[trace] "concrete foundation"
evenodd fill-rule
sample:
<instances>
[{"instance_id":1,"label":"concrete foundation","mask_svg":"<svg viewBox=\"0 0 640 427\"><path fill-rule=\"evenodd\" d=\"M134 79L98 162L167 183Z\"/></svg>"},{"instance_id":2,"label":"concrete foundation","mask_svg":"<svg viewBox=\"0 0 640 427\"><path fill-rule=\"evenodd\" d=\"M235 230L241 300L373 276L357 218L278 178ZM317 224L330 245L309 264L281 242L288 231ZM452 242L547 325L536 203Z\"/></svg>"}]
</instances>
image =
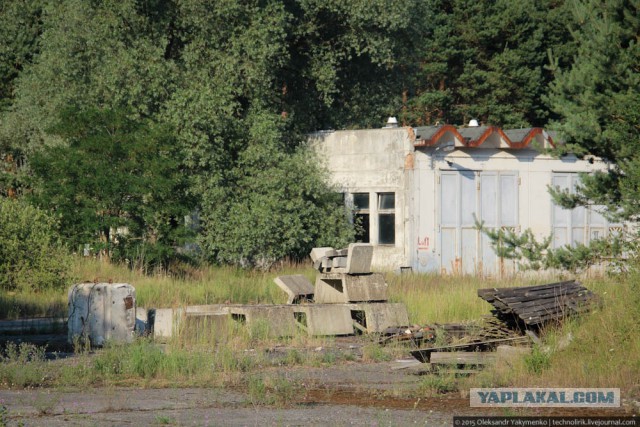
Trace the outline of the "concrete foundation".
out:
<instances>
[{"instance_id":1,"label":"concrete foundation","mask_svg":"<svg viewBox=\"0 0 640 427\"><path fill-rule=\"evenodd\" d=\"M383 275L379 273L360 275L336 274L328 273L319 275L316 280L314 298L316 303L345 303L354 302L387 301L387 287Z\"/></svg>"},{"instance_id":2,"label":"concrete foundation","mask_svg":"<svg viewBox=\"0 0 640 427\"><path fill-rule=\"evenodd\" d=\"M308 334L314 336L339 335L350 335L354 333L353 324L350 311L348 307L344 305L328 304L312 304L310 305L299 305L294 307L294 316L296 320L303 328L307 330Z\"/></svg>"},{"instance_id":3,"label":"concrete foundation","mask_svg":"<svg viewBox=\"0 0 640 427\"><path fill-rule=\"evenodd\" d=\"M289 276L279 276L274 279L274 281L281 289L287 293L288 297L287 304L297 304L304 301L309 301L313 300L314 292L314 286L304 275L291 275Z\"/></svg>"},{"instance_id":4,"label":"concrete foundation","mask_svg":"<svg viewBox=\"0 0 640 427\"><path fill-rule=\"evenodd\" d=\"M359 303L357 304L348 304L347 306L350 311L350 316L356 324L356 328L365 333L380 333L390 327L406 326L409 325L408 313L404 304L400 303Z\"/></svg>"},{"instance_id":5,"label":"concrete foundation","mask_svg":"<svg viewBox=\"0 0 640 427\"><path fill-rule=\"evenodd\" d=\"M296 305L239 305L229 307L229 312L233 320L246 324L248 328L252 328L257 332L263 328L264 336L274 338L279 337L290 336L294 334L298 327L295 320L293 309Z\"/></svg>"},{"instance_id":6,"label":"concrete foundation","mask_svg":"<svg viewBox=\"0 0 640 427\"><path fill-rule=\"evenodd\" d=\"M231 318L229 313L220 313L214 314L208 313L192 314L185 315L183 324L180 330L180 334L186 337L190 342L197 342L201 341L207 343L214 341L224 341L229 335Z\"/></svg>"}]
</instances>

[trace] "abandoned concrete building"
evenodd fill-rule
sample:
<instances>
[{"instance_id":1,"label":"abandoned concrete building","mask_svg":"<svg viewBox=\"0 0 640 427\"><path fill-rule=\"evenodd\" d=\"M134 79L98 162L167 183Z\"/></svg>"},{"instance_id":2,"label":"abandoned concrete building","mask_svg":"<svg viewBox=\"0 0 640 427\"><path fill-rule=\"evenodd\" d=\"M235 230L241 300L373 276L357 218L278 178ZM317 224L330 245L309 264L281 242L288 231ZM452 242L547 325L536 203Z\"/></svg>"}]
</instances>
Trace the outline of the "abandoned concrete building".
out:
<instances>
[{"instance_id":1,"label":"abandoned concrete building","mask_svg":"<svg viewBox=\"0 0 640 427\"><path fill-rule=\"evenodd\" d=\"M310 135L310 144L324 161L334 184L344 195L345 202L362 225L362 231L357 240L374 244L373 267L379 269L493 276L516 268L513 261L499 260L487 236L476 228L476 219L484 222L485 227L510 229L518 233L530 229L538 239L553 235L552 247L585 243L621 230L621 225L609 223L599 207L565 210L554 204L548 190L549 185L572 190L579 179L579 173L605 169L607 165L598 159L579 159L572 155L555 158L539 149L552 147L557 143L543 128L505 129L489 126L456 127L449 125L425 127L388 127L380 129L325 131Z\"/></svg>"}]
</instances>

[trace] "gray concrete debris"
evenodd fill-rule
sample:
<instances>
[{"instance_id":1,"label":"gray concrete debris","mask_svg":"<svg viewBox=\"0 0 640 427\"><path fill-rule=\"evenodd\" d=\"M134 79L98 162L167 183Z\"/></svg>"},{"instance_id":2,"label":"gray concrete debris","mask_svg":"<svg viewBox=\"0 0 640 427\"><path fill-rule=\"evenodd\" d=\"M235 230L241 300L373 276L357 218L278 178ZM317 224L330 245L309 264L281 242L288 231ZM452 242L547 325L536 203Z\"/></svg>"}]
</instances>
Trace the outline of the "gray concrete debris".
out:
<instances>
[{"instance_id":1,"label":"gray concrete debris","mask_svg":"<svg viewBox=\"0 0 640 427\"><path fill-rule=\"evenodd\" d=\"M349 309L356 328L365 333L382 333L388 328L409 324L408 313L405 305L401 303L358 303L347 305Z\"/></svg>"},{"instance_id":2,"label":"gray concrete debris","mask_svg":"<svg viewBox=\"0 0 640 427\"><path fill-rule=\"evenodd\" d=\"M371 273L371 264L373 253L373 247L371 244L353 243L349 244L346 267L348 274L367 274Z\"/></svg>"},{"instance_id":3,"label":"gray concrete debris","mask_svg":"<svg viewBox=\"0 0 640 427\"><path fill-rule=\"evenodd\" d=\"M361 302L368 302L372 301L383 302L387 301L387 285L382 274L378 273L374 273L366 275L352 275L344 274L328 273L319 275L316 280L314 298L316 303L338 303Z\"/></svg>"},{"instance_id":4,"label":"gray concrete debris","mask_svg":"<svg viewBox=\"0 0 640 427\"><path fill-rule=\"evenodd\" d=\"M310 255L314 263L314 268L322 273L370 274L371 270L371 263L373 252L373 246L369 244L354 243L349 245L346 249L335 250L332 248L314 248Z\"/></svg>"},{"instance_id":5,"label":"gray concrete debris","mask_svg":"<svg viewBox=\"0 0 640 427\"><path fill-rule=\"evenodd\" d=\"M274 279L274 281L288 296L287 304L298 304L302 302L313 300L314 292L314 286L304 275L289 275L287 276L279 276Z\"/></svg>"},{"instance_id":6,"label":"gray concrete debris","mask_svg":"<svg viewBox=\"0 0 640 427\"><path fill-rule=\"evenodd\" d=\"M154 340L162 341L175 336L182 323L184 313L183 309L161 308L149 310L149 322Z\"/></svg>"},{"instance_id":7,"label":"gray concrete debris","mask_svg":"<svg viewBox=\"0 0 640 427\"><path fill-rule=\"evenodd\" d=\"M352 322L350 308L345 305L329 304L311 304L307 305L299 305L294 307L294 315L296 320L301 327L306 330L309 335L314 336L343 335L350 335L354 333L354 328Z\"/></svg>"},{"instance_id":8,"label":"gray concrete debris","mask_svg":"<svg viewBox=\"0 0 640 427\"><path fill-rule=\"evenodd\" d=\"M333 255L336 251L331 247L320 247L318 248L313 248L310 254L311 259L314 263L324 257L328 257L329 255Z\"/></svg>"},{"instance_id":9,"label":"gray concrete debris","mask_svg":"<svg viewBox=\"0 0 640 427\"><path fill-rule=\"evenodd\" d=\"M293 310L296 305L238 305L228 308L232 319L246 325L255 331L261 333L266 337L276 338L290 336L294 335L298 327L296 323Z\"/></svg>"},{"instance_id":10,"label":"gray concrete debris","mask_svg":"<svg viewBox=\"0 0 640 427\"><path fill-rule=\"evenodd\" d=\"M68 334L68 343L73 344L76 339L89 340L92 346L102 346L107 340L119 343L131 342L134 337L134 330L136 322L136 303L135 290L132 285L124 283L82 283L75 285L69 289L68 297L69 305Z\"/></svg>"}]
</instances>

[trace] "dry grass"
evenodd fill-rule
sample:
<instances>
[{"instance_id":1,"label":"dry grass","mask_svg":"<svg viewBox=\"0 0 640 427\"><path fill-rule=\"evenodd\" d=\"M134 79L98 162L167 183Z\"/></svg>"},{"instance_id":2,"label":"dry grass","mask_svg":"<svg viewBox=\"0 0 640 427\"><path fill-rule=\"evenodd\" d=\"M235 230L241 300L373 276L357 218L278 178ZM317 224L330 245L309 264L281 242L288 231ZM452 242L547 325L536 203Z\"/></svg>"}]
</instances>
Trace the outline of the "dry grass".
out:
<instances>
[{"instance_id":1,"label":"dry grass","mask_svg":"<svg viewBox=\"0 0 640 427\"><path fill-rule=\"evenodd\" d=\"M519 277L501 280L486 279L469 276L443 276L432 274L405 274L401 275L387 274L386 279L389 286L389 293L392 301L405 303L411 322L422 325L426 324L456 322L478 319L483 315L490 313L491 306L477 297L477 290L483 288L525 286L542 283L534 278L523 278ZM543 284L554 280L553 278L545 278Z\"/></svg>"},{"instance_id":2,"label":"dry grass","mask_svg":"<svg viewBox=\"0 0 640 427\"><path fill-rule=\"evenodd\" d=\"M308 349L334 347L331 338L309 337L303 333L275 341L268 336L268 329L257 324L247 328L231 322L226 330L217 330L216 334L205 334L202 330L186 331L160 351L151 343L144 341L131 346L114 347L101 350L97 358L80 357L75 368L60 367L55 373L46 368L47 375L41 376L46 362L37 360L25 365L18 356L5 358L0 380L6 386L52 385L133 384L236 384L243 381L246 372L256 372L275 363L279 366L300 364L316 366L335 363L354 356L337 352L313 352ZM584 281L586 286L602 296L603 303L601 308L556 330L547 331L543 345L532 355L488 370L473 378L460 381L457 388L510 386L621 387L624 395L640 395L640 290L640 276L623 278L589 278ZM283 303L287 296L271 281L279 274L304 274L312 281L315 273L307 266L290 265L273 272L244 271L227 267L209 267L176 274L163 273L146 276L123 267L90 260L78 260L74 266L74 276L81 280L127 282L135 285L139 306L162 307L220 303ZM492 308L477 296L477 289L488 287L502 287L549 283L553 278L494 281L468 277L445 277L433 275L386 275L391 300L407 304L410 322L417 324L456 322L477 319ZM36 295L4 294L0 295L0 314L5 317L66 314L66 291L48 291ZM397 357L401 349L382 349L373 343L362 350L366 361L382 361ZM274 359L265 351L276 344L289 348L281 357ZM569 333L574 338L566 348L560 349L560 344Z\"/></svg>"}]
</instances>

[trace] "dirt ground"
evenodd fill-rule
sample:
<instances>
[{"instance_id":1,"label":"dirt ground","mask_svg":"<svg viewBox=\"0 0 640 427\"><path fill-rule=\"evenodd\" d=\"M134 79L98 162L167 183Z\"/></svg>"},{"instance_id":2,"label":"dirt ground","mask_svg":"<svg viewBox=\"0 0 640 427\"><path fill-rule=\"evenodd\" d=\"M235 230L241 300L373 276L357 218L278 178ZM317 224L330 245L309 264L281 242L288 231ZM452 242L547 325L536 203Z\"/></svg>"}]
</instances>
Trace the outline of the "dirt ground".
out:
<instances>
[{"instance_id":1,"label":"dirt ground","mask_svg":"<svg viewBox=\"0 0 640 427\"><path fill-rule=\"evenodd\" d=\"M372 363L349 362L328 367L313 368L305 367L286 368L283 374L298 390L290 401L272 407L256 403L247 390L232 388L179 388L157 389L105 388L76 391L50 390L32 390L0 391L0 403L6 407L8 425L41 426L119 426L134 425L234 426L357 425L377 426L388 425L452 425L453 415L515 415L503 409L485 409L469 408L469 399L458 393L435 397L401 398L419 386L421 379L414 371L406 369L398 370L395 362ZM573 415L577 416L630 415L629 409L622 409L601 411L569 410L549 412L541 410L517 413L519 415Z\"/></svg>"}]
</instances>

